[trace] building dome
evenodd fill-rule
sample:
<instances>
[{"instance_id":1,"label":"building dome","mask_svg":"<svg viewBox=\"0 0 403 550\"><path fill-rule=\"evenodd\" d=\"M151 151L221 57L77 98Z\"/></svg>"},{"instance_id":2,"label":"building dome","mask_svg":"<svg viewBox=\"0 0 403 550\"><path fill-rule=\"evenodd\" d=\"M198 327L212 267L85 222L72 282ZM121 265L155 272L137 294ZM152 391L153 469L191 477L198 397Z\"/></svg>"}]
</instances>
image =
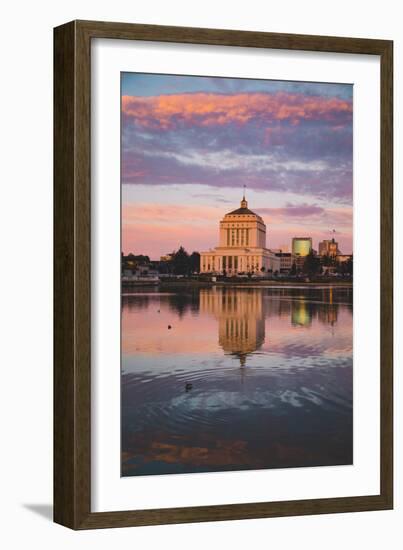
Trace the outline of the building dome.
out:
<instances>
[{"instance_id":1,"label":"building dome","mask_svg":"<svg viewBox=\"0 0 403 550\"><path fill-rule=\"evenodd\" d=\"M262 218L248 208L248 203L245 198L245 196L244 196L240 204L240 208L239 208L228 213L224 216L225 219L230 218L233 216L239 217L240 216L246 216L246 219L251 219L252 217L259 220L262 220Z\"/></svg>"}]
</instances>

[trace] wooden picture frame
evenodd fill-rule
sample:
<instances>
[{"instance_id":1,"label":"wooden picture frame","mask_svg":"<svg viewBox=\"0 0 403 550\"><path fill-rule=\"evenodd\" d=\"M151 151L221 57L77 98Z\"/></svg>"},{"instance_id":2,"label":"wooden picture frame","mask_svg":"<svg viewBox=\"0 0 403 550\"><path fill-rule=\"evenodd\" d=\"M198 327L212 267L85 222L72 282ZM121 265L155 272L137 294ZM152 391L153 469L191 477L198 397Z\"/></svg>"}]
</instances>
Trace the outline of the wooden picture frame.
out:
<instances>
[{"instance_id":1,"label":"wooden picture frame","mask_svg":"<svg viewBox=\"0 0 403 550\"><path fill-rule=\"evenodd\" d=\"M391 41L354 38L343 38L210 29L83 21L73 21L54 29L54 339L54 521L73 529L102 528L315 514L391 509L393 505L393 487L392 322L392 267L393 236L392 232L393 122L393 45ZM381 366L381 485L379 494L352 497L143 510L133 510L92 513L90 500L91 458L91 375L90 368L91 346L91 269L90 118L91 42L95 38L105 38L276 49L363 54L380 56L381 72Z\"/></svg>"}]
</instances>

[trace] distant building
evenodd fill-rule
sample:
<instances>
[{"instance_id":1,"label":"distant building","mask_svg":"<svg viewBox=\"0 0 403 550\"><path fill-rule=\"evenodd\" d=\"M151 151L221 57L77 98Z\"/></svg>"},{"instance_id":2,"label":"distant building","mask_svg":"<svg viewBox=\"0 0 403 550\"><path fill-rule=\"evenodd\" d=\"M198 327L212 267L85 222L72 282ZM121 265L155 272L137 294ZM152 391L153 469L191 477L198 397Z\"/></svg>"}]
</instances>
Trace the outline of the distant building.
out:
<instances>
[{"instance_id":1,"label":"distant building","mask_svg":"<svg viewBox=\"0 0 403 550\"><path fill-rule=\"evenodd\" d=\"M150 284L154 285L159 283L159 275L158 270L152 269L150 265L140 265L133 269L129 269L125 268L122 274L122 282L130 284Z\"/></svg>"},{"instance_id":2,"label":"distant building","mask_svg":"<svg viewBox=\"0 0 403 550\"><path fill-rule=\"evenodd\" d=\"M147 264L150 262L150 258L148 256L142 255L135 255L132 253L127 254L129 255L125 255L122 253L121 259L121 263L122 271L125 269L134 269L140 265Z\"/></svg>"},{"instance_id":3,"label":"distant building","mask_svg":"<svg viewBox=\"0 0 403 550\"><path fill-rule=\"evenodd\" d=\"M339 253L340 255L340 251L338 248L338 244L334 239L328 240L323 240L323 241L319 243L319 255L322 256L327 256L336 257Z\"/></svg>"},{"instance_id":4,"label":"distant building","mask_svg":"<svg viewBox=\"0 0 403 550\"><path fill-rule=\"evenodd\" d=\"M292 240L292 254L295 256L306 257L312 250L312 237L294 237Z\"/></svg>"},{"instance_id":5,"label":"distant building","mask_svg":"<svg viewBox=\"0 0 403 550\"><path fill-rule=\"evenodd\" d=\"M219 245L213 249L200 253L200 273L226 274L232 276L241 273L253 273L262 275L266 272L280 271L280 259L266 247L266 225L261 217L249 209L244 196L239 208L226 214L220 222L219 231Z\"/></svg>"},{"instance_id":6,"label":"distant building","mask_svg":"<svg viewBox=\"0 0 403 550\"><path fill-rule=\"evenodd\" d=\"M287 273L291 270L294 260L293 255L289 252L284 252L280 251L276 251L275 254L280 260L280 272L283 273Z\"/></svg>"}]
</instances>

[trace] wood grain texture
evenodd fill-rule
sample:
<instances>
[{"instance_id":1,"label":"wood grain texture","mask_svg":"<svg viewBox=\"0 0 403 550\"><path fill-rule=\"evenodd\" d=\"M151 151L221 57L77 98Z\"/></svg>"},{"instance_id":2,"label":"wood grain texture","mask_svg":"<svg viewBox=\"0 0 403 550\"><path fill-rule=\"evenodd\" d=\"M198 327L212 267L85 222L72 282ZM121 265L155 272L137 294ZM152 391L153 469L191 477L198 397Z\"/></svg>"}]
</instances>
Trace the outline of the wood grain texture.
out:
<instances>
[{"instance_id":1,"label":"wood grain texture","mask_svg":"<svg viewBox=\"0 0 403 550\"><path fill-rule=\"evenodd\" d=\"M91 320L90 315L91 300L90 285L90 219L90 67L89 44L78 31L75 22L55 29L54 38L55 53L54 58L54 131L55 137L54 160L54 252L54 300L55 306L54 327L54 521L76 529L88 515L90 508L90 353L91 346L90 335Z\"/></svg>"},{"instance_id":2,"label":"wood grain texture","mask_svg":"<svg viewBox=\"0 0 403 550\"><path fill-rule=\"evenodd\" d=\"M54 40L54 518L56 522L70 526L74 525L75 495L74 485L76 464L75 456L75 393L76 389L74 351L75 347L74 334L74 194L73 190L75 157L74 140L74 25L69 25L55 33Z\"/></svg>"},{"instance_id":3,"label":"wood grain texture","mask_svg":"<svg viewBox=\"0 0 403 550\"><path fill-rule=\"evenodd\" d=\"M54 30L54 357L54 521L73 529L83 529L256 518L391 509L393 505L393 292L393 242L392 238L393 168L393 43L389 41L365 39L283 34L83 21L72 21ZM379 495L339 498L162 509L91 513L91 285L91 229L90 120L91 38L103 38L298 50L379 55L381 59L381 357L381 486Z\"/></svg>"},{"instance_id":4,"label":"wood grain texture","mask_svg":"<svg viewBox=\"0 0 403 550\"><path fill-rule=\"evenodd\" d=\"M381 492L393 508L393 43L389 42L385 48L381 58L381 200L381 248L380 252L381 264L381 319L380 323L381 329L381 478Z\"/></svg>"}]
</instances>

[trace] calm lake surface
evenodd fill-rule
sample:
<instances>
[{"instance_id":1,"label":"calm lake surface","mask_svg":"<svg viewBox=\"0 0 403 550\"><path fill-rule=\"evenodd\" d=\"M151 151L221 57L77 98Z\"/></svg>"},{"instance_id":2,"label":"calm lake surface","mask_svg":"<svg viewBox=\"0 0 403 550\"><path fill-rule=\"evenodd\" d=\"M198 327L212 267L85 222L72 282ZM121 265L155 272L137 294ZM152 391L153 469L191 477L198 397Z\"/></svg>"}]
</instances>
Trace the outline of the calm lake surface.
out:
<instances>
[{"instance_id":1,"label":"calm lake surface","mask_svg":"<svg viewBox=\"0 0 403 550\"><path fill-rule=\"evenodd\" d=\"M267 288L217 287L162 290L139 288L122 296L122 476L351 464L353 459L352 430L352 346L353 336L352 313L352 288L329 288L283 287Z\"/></svg>"}]
</instances>

